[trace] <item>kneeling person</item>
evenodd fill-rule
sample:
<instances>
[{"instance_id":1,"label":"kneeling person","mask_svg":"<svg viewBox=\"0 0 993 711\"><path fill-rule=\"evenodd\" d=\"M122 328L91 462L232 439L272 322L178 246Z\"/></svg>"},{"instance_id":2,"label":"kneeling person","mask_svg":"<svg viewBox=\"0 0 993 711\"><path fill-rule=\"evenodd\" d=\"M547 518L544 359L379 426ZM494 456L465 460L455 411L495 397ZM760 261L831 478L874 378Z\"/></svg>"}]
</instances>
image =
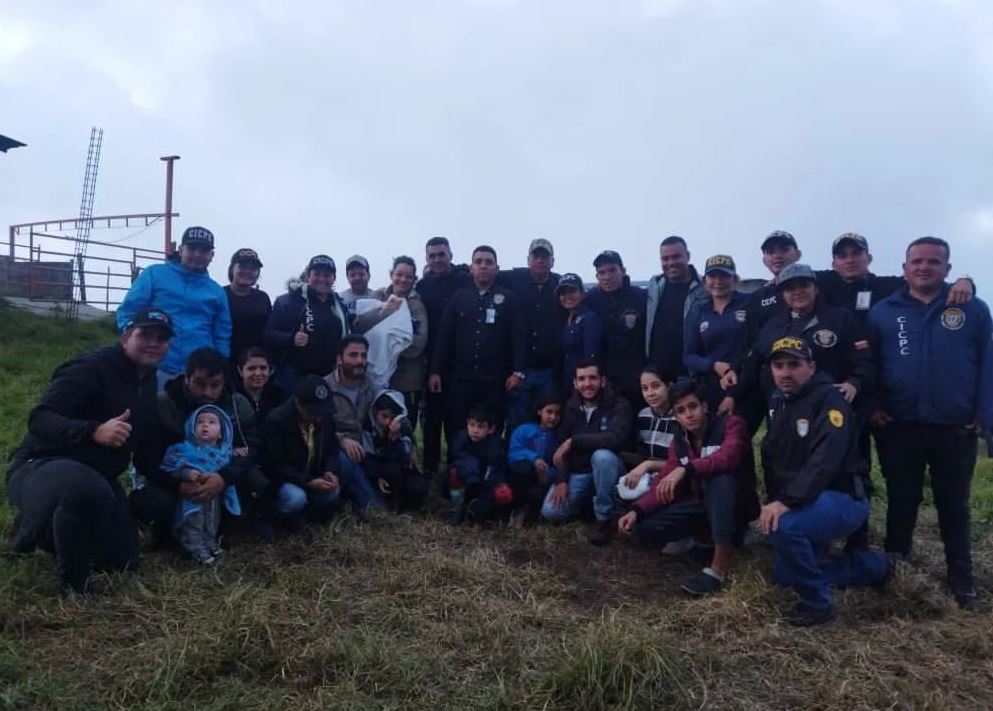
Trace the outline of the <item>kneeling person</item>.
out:
<instances>
[{"instance_id":1,"label":"kneeling person","mask_svg":"<svg viewBox=\"0 0 993 711\"><path fill-rule=\"evenodd\" d=\"M363 435L363 445L365 449L364 468L367 476L383 496L389 508L397 514L404 509L418 509L427 496L427 481L414 465L413 456L412 425L409 421L403 394L394 390L382 390L376 397L369 409L369 415Z\"/></svg>"},{"instance_id":2,"label":"kneeling person","mask_svg":"<svg viewBox=\"0 0 993 711\"><path fill-rule=\"evenodd\" d=\"M770 426L762 445L762 460L769 501L761 510L761 530L770 537L774 550L774 582L795 589L800 599L788 621L800 627L828 622L835 614L830 587L882 586L888 576L886 559L882 554L861 550L847 551L843 558L820 561L817 553L831 540L846 537L865 523L870 509L856 444L857 432L848 403L829 377L817 372L809 346L801 339L787 336L774 342L771 352L771 370L776 389L770 401Z\"/></svg>"},{"instance_id":3,"label":"kneeling person","mask_svg":"<svg viewBox=\"0 0 993 711\"><path fill-rule=\"evenodd\" d=\"M457 525L468 519L475 523L482 523L488 520L496 508L506 509L512 502L512 493L507 481L507 469L504 442L496 430L502 424L496 414L477 404L470 409L465 429L456 435L449 450L450 497L454 507L448 519L450 523Z\"/></svg>"}]
</instances>

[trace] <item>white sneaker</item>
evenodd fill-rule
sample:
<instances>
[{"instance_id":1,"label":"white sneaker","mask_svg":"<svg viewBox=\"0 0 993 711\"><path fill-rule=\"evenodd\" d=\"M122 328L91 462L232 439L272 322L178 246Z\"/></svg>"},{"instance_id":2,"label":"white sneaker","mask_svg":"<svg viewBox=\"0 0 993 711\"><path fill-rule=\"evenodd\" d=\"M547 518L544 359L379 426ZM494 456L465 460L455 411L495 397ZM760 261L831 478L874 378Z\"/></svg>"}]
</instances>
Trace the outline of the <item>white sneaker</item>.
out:
<instances>
[{"instance_id":1,"label":"white sneaker","mask_svg":"<svg viewBox=\"0 0 993 711\"><path fill-rule=\"evenodd\" d=\"M691 536L678 541L669 542L660 552L664 555L681 555L690 551L695 545L694 538Z\"/></svg>"}]
</instances>

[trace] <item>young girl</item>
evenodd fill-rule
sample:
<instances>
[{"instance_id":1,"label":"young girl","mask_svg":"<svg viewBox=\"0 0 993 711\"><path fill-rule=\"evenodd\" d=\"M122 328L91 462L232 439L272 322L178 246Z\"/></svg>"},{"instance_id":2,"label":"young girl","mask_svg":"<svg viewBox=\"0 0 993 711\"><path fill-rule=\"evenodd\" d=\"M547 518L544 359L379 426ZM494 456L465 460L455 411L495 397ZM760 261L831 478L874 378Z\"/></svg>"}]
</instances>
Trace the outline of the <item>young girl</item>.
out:
<instances>
[{"instance_id":1,"label":"young girl","mask_svg":"<svg viewBox=\"0 0 993 711\"><path fill-rule=\"evenodd\" d=\"M237 369L238 377L236 384L236 390L245 396L256 412L257 422L261 423L270 411L287 400L289 396L271 380L272 372L270 359L266 351L259 347L251 347L242 352L239 358Z\"/></svg>"},{"instance_id":2,"label":"young girl","mask_svg":"<svg viewBox=\"0 0 993 711\"><path fill-rule=\"evenodd\" d=\"M555 394L549 393L539 398L536 404L537 422L522 424L515 429L510 439L508 457L510 468L510 484L513 491L515 503L525 505L517 510L523 514L523 522L531 524L537 521L540 514L541 507L552 479L549 472L556 445L555 433L561 419L561 405Z\"/></svg>"},{"instance_id":3,"label":"young girl","mask_svg":"<svg viewBox=\"0 0 993 711\"><path fill-rule=\"evenodd\" d=\"M639 412L637 423L639 442L635 459L638 463L618 483L617 489L619 497L626 501L633 501L647 491L655 475L665 464L669 447L672 443L676 425L675 419L671 416L668 389L655 366L646 366L640 374L640 384L642 396L648 405Z\"/></svg>"},{"instance_id":4,"label":"young girl","mask_svg":"<svg viewBox=\"0 0 993 711\"><path fill-rule=\"evenodd\" d=\"M213 405L204 405L191 414L185 425L186 440L167 448L161 467L184 483L202 483L211 476L221 476L216 472L228 465L232 456L233 428L229 417L219 408ZM183 498L179 504L174 527L177 539L185 549L204 565L213 565L221 552L217 537L221 514L218 496L208 502L199 503ZM225 493L225 506L232 515L240 515L240 505L234 486L228 486Z\"/></svg>"}]
</instances>

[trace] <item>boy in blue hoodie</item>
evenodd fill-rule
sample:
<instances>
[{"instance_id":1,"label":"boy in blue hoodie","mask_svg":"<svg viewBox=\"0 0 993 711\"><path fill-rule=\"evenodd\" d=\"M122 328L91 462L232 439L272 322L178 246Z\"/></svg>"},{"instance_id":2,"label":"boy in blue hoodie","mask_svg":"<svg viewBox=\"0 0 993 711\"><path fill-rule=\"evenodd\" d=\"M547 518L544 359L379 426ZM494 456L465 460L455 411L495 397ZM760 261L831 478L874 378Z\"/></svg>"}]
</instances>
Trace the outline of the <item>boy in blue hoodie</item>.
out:
<instances>
[{"instance_id":1,"label":"boy in blue hoodie","mask_svg":"<svg viewBox=\"0 0 993 711\"><path fill-rule=\"evenodd\" d=\"M186 440L171 446L166 450L161 466L162 470L185 482L201 482L211 476L221 476L218 472L229 464L232 456L233 427L230 419L222 409L214 405L204 405L194 411L187 420L185 427ZM205 565L213 565L222 551L217 540L221 514L218 496L208 502L200 503L180 498L174 526L177 540L196 560ZM226 489L224 505L232 515L240 515L240 504L235 488L231 485Z\"/></svg>"},{"instance_id":2,"label":"boy in blue hoodie","mask_svg":"<svg viewBox=\"0 0 993 711\"><path fill-rule=\"evenodd\" d=\"M538 520L542 504L552 479L549 472L556 445L556 431L561 419L561 405L555 393L545 393L536 403L537 422L524 423L515 429L510 439L508 455L510 474L510 484L518 513L523 514L523 523L532 524Z\"/></svg>"},{"instance_id":3,"label":"boy in blue hoodie","mask_svg":"<svg viewBox=\"0 0 993 711\"><path fill-rule=\"evenodd\" d=\"M366 475L383 496L390 510L397 513L404 509L418 509L426 497L428 487L425 478L414 465L413 456L412 426L408 419L403 393L393 390L386 389L379 392L369 409L369 416L363 430L363 444L366 455L362 463Z\"/></svg>"},{"instance_id":4,"label":"boy in blue hoodie","mask_svg":"<svg viewBox=\"0 0 993 711\"><path fill-rule=\"evenodd\" d=\"M451 524L458 525L467 519L474 523L482 523L490 519L495 509L508 510L513 498L511 489L507 482L506 458L503 439L497 433L498 419L481 405L475 405L469 411L466 428L457 434L448 450L449 472L449 492L453 507L448 519Z\"/></svg>"}]
</instances>

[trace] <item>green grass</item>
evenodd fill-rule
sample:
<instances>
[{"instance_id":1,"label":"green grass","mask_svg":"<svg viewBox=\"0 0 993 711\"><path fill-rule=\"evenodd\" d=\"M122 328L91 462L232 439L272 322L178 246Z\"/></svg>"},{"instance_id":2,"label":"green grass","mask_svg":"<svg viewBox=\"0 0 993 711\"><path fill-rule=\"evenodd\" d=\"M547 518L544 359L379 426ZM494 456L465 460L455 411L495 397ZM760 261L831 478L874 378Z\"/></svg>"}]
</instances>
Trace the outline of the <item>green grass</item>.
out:
<instances>
[{"instance_id":1,"label":"green grass","mask_svg":"<svg viewBox=\"0 0 993 711\"><path fill-rule=\"evenodd\" d=\"M989 708L993 672L993 614L988 603L979 615L959 612L940 587L943 567L933 511L925 504L917 534L921 563L890 591L839 591L839 621L821 629L797 631L782 625L780 612L791 604L791 594L769 586L770 554L761 544L749 545L737 559L730 587L719 597L699 602L680 597L677 584L695 568L619 542L599 550L586 545L580 525L517 530L496 527L480 531L448 528L432 513L365 524L346 514L329 525L267 547L239 539L220 568L203 571L167 552L147 553L142 574L113 580L114 595L94 602L57 597L51 561L43 554L17 559L0 558L0 708L23 709L579 709ZM0 309L4 325L0 338L0 449L5 457L23 434L25 417L56 365L70 355L114 339L110 324L67 325ZM993 587L993 539L989 526L976 526L977 573L988 597ZM978 465L973 501L975 515L989 522L993 504L993 472L987 458ZM877 504L873 521L877 538L884 506ZM3 502L0 517L6 534L11 512Z\"/></svg>"}]
</instances>

